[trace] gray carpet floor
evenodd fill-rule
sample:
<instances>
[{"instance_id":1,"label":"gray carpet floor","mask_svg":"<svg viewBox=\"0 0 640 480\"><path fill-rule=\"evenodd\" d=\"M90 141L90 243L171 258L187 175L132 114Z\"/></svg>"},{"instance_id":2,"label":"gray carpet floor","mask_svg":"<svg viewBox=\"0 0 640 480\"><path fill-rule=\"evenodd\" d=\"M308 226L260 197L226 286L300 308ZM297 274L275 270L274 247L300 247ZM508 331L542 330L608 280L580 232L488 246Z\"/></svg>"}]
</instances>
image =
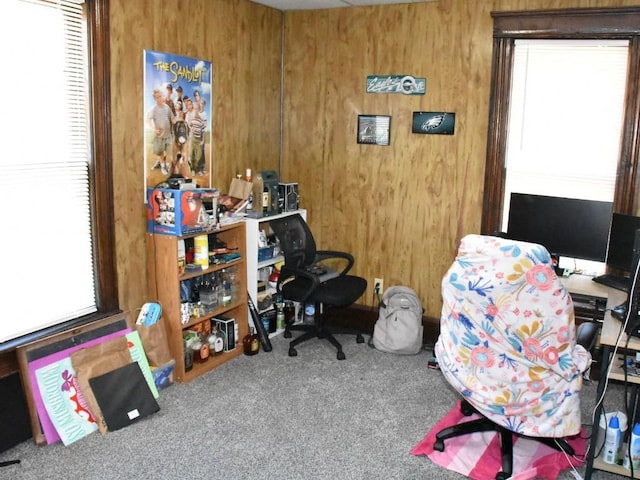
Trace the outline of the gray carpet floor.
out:
<instances>
[{"instance_id":1,"label":"gray carpet floor","mask_svg":"<svg viewBox=\"0 0 640 480\"><path fill-rule=\"evenodd\" d=\"M65 478L84 479L332 479L462 479L461 475L440 468L425 457L411 456L410 449L421 441L433 425L453 407L459 396L449 388L439 371L426 368L431 349L414 356L401 356L379 352L364 344L356 344L353 337L341 336L347 360L337 361L334 349L325 341L310 341L298 347L298 357L287 357L288 341L281 336L272 340L273 351L250 357L242 356L185 385L175 384L160 391L159 412L123 429L103 435L96 432L67 447L60 444L37 446L30 440L0 454L0 460L21 459L21 464L0 468L0 478L23 479ZM582 406L584 422L590 425L596 388L593 382L584 385ZM617 478L608 474L598 473L593 478ZM563 472L561 479L575 478L568 472ZM608 397L621 398L620 392Z\"/></svg>"}]
</instances>

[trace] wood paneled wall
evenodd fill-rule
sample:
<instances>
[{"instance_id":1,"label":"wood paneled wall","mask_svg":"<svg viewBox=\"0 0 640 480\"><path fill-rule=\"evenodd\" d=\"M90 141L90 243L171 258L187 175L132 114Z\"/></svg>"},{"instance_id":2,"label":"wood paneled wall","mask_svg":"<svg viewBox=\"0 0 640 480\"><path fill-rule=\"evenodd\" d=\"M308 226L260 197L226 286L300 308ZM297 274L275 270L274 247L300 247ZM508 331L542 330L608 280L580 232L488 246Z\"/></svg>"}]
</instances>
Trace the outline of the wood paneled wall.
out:
<instances>
[{"instance_id":1,"label":"wood paneled wall","mask_svg":"<svg viewBox=\"0 0 640 480\"><path fill-rule=\"evenodd\" d=\"M112 122L117 258L120 304L122 309L136 311L144 302L154 300L147 291L145 242L146 224L143 171L143 102L141 98L143 74L143 51L147 49L201 58L212 62L213 78L212 101L213 154L213 185L225 192L232 177L249 166L257 170L278 169L280 154L281 37L283 17L281 12L243 0L111 0L110 11L112 108L110 113Z\"/></svg>"},{"instance_id":2,"label":"wood paneled wall","mask_svg":"<svg viewBox=\"0 0 640 480\"><path fill-rule=\"evenodd\" d=\"M213 62L213 184L225 190L231 177L248 166L256 170L279 169L281 118L280 84L283 73L282 180L300 183L301 205L309 210L309 220L320 247L346 249L357 257L354 272L367 278L383 277L386 285L401 284L411 286L420 294L428 316L440 317L440 280L452 260L460 237L479 230L480 224L490 85L492 34L491 11L640 5L640 0L445 0L416 4L290 12L283 13L243 0L110 0L112 106L109 114L112 122L116 208L116 232L120 302L123 309L134 310L150 299L147 289L145 248L146 214L144 200L142 145L142 51L149 49L208 59ZM371 74L409 74L427 78L427 93L423 96L365 94L365 78ZM385 147L356 144L357 114L392 114L391 145ZM411 135L412 111L456 111L456 131L454 136ZM371 304L371 288L360 303Z\"/></svg>"},{"instance_id":3,"label":"wood paneled wall","mask_svg":"<svg viewBox=\"0 0 640 480\"><path fill-rule=\"evenodd\" d=\"M300 182L301 204L309 210L308 219L321 247L342 249L352 252L357 260L353 272L369 279L370 287L361 303L371 304L373 277L383 277L386 287L396 284L410 286L420 294L427 316L439 318L441 306L440 281L453 260L461 236L480 231L490 94L493 24L490 12L496 11L639 5L640 1L518 0L470 1L466 0L440 0L433 2L370 7L291 12L285 13L283 179ZM377 74L413 75L427 78L426 95L365 94L366 76ZM391 115L391 146L360 145L356 143L357 114ZM413 111L456 112L455 136L411 134Z\"/></svg>"}]
</instances>

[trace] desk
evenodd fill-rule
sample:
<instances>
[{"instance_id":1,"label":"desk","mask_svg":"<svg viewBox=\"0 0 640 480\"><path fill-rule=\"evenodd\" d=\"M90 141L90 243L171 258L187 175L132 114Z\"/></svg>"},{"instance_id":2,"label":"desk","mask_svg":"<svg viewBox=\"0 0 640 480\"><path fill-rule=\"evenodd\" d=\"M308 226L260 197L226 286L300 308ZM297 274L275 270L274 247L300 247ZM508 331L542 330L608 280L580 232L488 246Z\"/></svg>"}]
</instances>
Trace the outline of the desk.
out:
<instances>
[{"instance_id":1,"label":"desk","mask_svg":"<svg viewBox=\"0 0 640 480\"><path fill-rule=\"evenodd\" d=\"M568 291L591 295L596 295L607 299L607 309L605 313L600 335L600 344L602 348L602 358L601 373L597 391L597 399L602 395L606 382L606 378L613 349L616 344L622 323L610 315L610 309L625 301L627 293L598 284L590 280L590 277L576 276L576 278L562 279ZM607 464L599 458L593 458L597 446L599 430L598 426L602 410L602 402L597 407L594 416L595 422L592 429L589 452L586 462L585 480L590 480L593 470L600 470L630 477L630 471L618 465ZM626 348L630 350L640 351L640 338L631 337ZM625 380L624 373L619 369L613 368L608 378L621 381ZM636 384L640 384L640 378L629 376L626 381ZM624 348L627 340L627 335L623 333L619 345ZM592 285L586 284L587 280Z\"/></svg>"},{"instance_id":2,"label":"desk","mask_svg":"<svg viewBox=\"0 0 640 480\"><path fill-rule=\"evenodd\" d=\"M593 281L591 276L574 274L567 278L562 278L561 280L570 293L573 301L576 324L577 325L586 321L596 321L601 324L603 321L610 289Z\"/></svg>"}]
</instances>

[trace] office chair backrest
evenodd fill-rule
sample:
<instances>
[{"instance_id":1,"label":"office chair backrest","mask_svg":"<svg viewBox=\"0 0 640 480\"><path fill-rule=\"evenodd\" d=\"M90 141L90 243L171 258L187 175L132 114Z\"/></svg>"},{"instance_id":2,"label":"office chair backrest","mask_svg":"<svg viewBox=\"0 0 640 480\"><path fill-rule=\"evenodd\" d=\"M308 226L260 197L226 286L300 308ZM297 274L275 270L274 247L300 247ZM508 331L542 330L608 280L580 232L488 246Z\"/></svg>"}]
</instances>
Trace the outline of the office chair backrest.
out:
<instances>
[{"instance_id":1,"label":"office chair backrest","mask_svg":"<svg viewBox=\"0 0 640 480\"><path fill-rule=\"evenodd\" d=\"M304 219L298 214L286 217L272 220L270 222L271 228L280 241L280 246L283 252L285 259L285 263L294 268L301 268L309 266L314 263L316 256L316 245L312 233Z\"/></svg>"},{"instance_id":2,"label":"office chair backrest","mask_svg":"<svg viewBox=\"0 0 640 480\"><path fill-rule=\"evenodd\" d=\"M447 379L482 415L513 430L532 436L561 437L578 433L581 425L579 402L582 374L590 365L590 354L581 346L577 345L573 306L570 295L554 272L548 251L540 245L481 235L467 235L461 241L457 256L442 281L443 305L439 336L435 351L442 371Z\"/></svg>"}]
</instances>

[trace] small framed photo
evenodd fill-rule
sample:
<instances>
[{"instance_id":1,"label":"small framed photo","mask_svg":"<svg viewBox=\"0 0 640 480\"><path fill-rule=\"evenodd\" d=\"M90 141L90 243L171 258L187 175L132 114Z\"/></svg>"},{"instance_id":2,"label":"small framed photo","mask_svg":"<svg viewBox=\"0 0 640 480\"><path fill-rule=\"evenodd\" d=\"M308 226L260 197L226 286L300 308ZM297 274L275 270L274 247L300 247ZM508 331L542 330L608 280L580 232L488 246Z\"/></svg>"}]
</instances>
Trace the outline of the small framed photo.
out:
<instances>
[{"instance_id":1,"label":"small framed photo","mask_svg":"<svg viewBox=\"0 0 640 480\"><path fill-rule=\"evenodd\" d=\"M391 116L383 115L358 115L358 124L357 143L362 144L383 145L385 146L390 144L390 132Z\"/></svg>"},{"instance_id":2,"label":"small framed photo","mask_svg":"<svg viewBox=\"0 0 640 480\"><path fill-rule=\"evenodd\" d=\"M436 134L453 135L455 128L455 113L447 112L413 112L412 133L421 134Z\"/></svg>"}]
</instances>

